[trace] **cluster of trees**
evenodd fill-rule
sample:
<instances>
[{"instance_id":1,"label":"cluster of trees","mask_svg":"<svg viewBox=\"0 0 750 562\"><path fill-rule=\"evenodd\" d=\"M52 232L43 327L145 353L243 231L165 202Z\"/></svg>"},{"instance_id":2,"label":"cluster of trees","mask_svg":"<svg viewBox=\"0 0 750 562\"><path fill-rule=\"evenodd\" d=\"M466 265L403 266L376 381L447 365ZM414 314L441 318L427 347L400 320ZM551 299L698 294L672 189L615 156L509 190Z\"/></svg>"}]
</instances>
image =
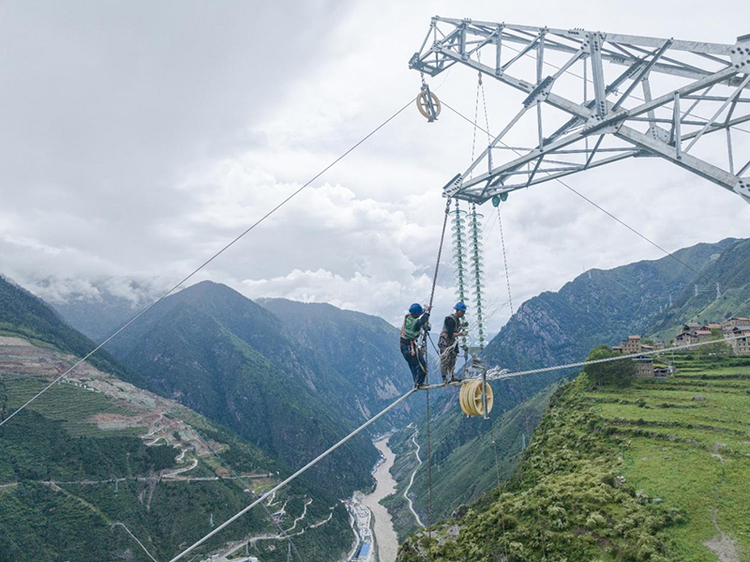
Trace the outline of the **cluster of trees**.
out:
<instances>
[{"instance_id":1,"label":"cluster of trees","mask_svg":"<svg viewBox=\"0 0 750 562\"><path fill-rule=\"evenodd\" d=\"M636 371L636 365L634 361L630 360L621 360L590 364L585 366L584 372L590 381L597 386L613 385L623 387L629 386L635 377ZM593 361L606 359L616 357L620 355L605 344L600 344L593 348L587 357L587 361Z\"/></svg>"}]
</instances>

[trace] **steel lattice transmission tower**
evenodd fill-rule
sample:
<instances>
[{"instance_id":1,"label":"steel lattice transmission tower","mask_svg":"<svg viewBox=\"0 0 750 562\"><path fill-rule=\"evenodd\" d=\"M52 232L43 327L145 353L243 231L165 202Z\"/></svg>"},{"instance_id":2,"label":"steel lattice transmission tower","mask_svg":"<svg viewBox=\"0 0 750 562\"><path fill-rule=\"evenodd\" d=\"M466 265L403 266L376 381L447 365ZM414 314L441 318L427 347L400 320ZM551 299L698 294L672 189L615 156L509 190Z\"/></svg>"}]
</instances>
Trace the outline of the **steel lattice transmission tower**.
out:
<instances>
[{"instance_id":1,"label":"steel lattice transmission tower","mask_svg":"<svg viewBox=\"0 0 750 562\"><path fill-rule=\"evenodd\" d=\"M720 44L587 31L582 29L559 29L435 17L420 50L410 59L410 68L434 77L459 62L517 90L524 96L518 112L463 174L456 176L444 189L446 195L478 203L515 190L632 157L661 157L742 196L750 203L750 128L741 125L750 121L750 34L739 38L735 44ZM524 142L509 145L505 141L521 128L525 134ZM532 119L535 127L523 124Z\"/></svg>"}]
</instances>

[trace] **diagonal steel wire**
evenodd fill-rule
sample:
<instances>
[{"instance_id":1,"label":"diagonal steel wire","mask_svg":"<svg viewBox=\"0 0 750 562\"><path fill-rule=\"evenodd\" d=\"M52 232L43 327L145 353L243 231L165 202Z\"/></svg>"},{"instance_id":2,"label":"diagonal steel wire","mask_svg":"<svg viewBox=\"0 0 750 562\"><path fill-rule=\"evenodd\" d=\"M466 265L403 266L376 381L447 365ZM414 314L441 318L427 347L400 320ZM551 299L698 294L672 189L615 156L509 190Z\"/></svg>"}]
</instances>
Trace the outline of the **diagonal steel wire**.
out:
<instances>
[{"instance_id":1,"label":"diagonal steel wire","mask_svg":"<svg viewBox=\"0 0 750 562\"><path fill-rule=\"evenodd\" d=\"M250 226L243 231L195 269L155 301L142 310L110 336L63 373L46 386L6 418L0 422L1 427L55 385L66 377L75 369L159 303L166 298L239 241L315 181L403 112L417 98L411 98L407 103L320 171L304 184L283 200Z\"/></svg>"}]
</instances>

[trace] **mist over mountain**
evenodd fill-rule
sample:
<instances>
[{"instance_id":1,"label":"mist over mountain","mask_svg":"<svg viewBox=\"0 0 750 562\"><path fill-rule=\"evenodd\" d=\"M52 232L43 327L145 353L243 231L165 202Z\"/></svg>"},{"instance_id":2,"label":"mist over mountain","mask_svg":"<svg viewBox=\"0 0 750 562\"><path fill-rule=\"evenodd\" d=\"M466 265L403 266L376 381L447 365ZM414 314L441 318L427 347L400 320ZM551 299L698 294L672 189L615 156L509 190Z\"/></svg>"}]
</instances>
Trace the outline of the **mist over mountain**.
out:
<instances>
[{"instance_id":1,"label":"mist over mountain","mask_svg":"<svg viewBox=\"0 0 750 562\"><path fill-rule=\"evenodd\" d=\"M167 291L157 279L142 279L109 277L100 279L79 279L75 280L50 277L27 284L27 288L53 307L67 323L94 341L99 343L112 334L140 311Z\"/></svg>"}]
</instances>

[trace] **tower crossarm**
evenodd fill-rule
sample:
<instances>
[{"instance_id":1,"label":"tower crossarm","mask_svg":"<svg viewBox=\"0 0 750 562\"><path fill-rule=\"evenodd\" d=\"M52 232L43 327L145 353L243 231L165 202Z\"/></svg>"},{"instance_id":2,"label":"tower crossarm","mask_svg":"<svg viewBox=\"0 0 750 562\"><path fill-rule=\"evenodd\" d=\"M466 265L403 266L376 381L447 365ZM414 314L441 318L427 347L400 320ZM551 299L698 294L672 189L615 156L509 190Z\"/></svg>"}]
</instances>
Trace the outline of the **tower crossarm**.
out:
<instances>
[{"instance_id":1,"label":"tower crossarm","mask_svg":"<svg viewBox=\"0 0 750 562\"><path fill-rule=\"evenodd\" d=\"M444 188L445 195L481 204L494 196L633 157L660 157L740 195L750 203L750 34L739 38L733 45L588 31L581 29L561 29L434 17L420 51L411 56L409 67L432 77L460 63L511 88L502 98L506 107L516 91L517 109L508 123L489 140L486 147L466 170Z\"/></svg>"}]
</instances>

